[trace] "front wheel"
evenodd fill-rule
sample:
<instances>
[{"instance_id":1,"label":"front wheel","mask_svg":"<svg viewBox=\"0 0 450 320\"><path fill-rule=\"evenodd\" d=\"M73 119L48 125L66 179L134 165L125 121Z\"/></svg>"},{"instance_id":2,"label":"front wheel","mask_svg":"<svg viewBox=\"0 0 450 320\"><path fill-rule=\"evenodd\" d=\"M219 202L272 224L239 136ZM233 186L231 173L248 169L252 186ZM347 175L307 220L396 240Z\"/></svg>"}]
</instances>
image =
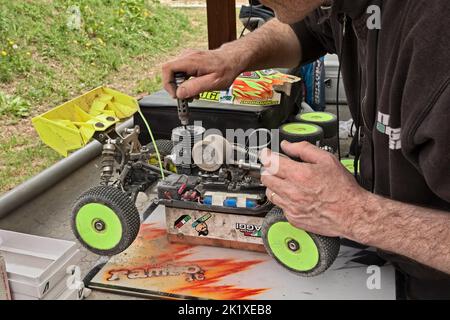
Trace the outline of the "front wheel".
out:
<instances>
[{"instance_id":1,"label":"front wheel","mask_svg":"<svg viewBox=\"0 0 450 320\"><path fill-rule=\"evenodd\" d=\"M298 275L305 277L311 277L319 275L325 272L334 262L338 255L340 247L340 239L322 236L304 231L294 227L288 222L281 208L275 207L268 214L263 222L262 231L263 242L267 252L282 266Z\"/></svg>"},{"instance_id":2,"label":"front wheel","mask_svg":"<svg viewBox=\"0 0 450 320\"><path fill-rule=\"evenodd\" d=\"M110 186L100 186L92 189L83 194L75 203L72 215L72 229L75 235L82 245L92 252L104 256L111 256L116 255L126 250L133 242L136 238L138 234L140 226L140 218L139 213L135 205L126 194L114 187Z\"/></svg>"}]
</instances>

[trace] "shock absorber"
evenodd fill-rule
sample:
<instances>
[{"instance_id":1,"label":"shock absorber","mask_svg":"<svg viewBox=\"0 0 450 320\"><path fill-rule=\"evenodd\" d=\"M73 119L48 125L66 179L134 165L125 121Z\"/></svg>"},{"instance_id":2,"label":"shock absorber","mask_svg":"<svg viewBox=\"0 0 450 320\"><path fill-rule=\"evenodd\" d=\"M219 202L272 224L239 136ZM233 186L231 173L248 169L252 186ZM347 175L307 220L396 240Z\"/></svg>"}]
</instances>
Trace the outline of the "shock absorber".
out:
<instances>
[{"instance_id":1,"label":"shock absorber","mask_svg":"<svg viewBox=\"0 0 450 320\"><path fill-rule=\"evenodd\" d=\"M101 165L102 167L101 180L101 184L107 186L110 182L114 174L115 156L116 151L116 147L114 143L110 140L103 146L103 148Z\"/></svg>"}]
</instances>

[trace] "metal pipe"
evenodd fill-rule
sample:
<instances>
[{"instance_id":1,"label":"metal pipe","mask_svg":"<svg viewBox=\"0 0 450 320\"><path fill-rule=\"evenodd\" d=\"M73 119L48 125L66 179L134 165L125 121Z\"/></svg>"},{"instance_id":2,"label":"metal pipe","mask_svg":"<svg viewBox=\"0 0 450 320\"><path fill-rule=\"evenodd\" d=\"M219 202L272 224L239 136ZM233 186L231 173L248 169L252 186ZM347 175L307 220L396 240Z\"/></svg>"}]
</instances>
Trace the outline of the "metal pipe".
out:
<instances>
[{"instance_id":1,"label":"metal pipe","mask_svg":"<svg viewBox=\"0 0 450 320\"><path fill-rule=\"evenodd\" d=\"M0 197L0 218L2 218L25 203L26 203L54 185L79 168L99 155L102 151L102 146L98 141L93 141L85 147L73 153L73 154L57 163L39 174L8 192ZM133 117L118 126L118 133L128 128L133 127L134 123Z\"/></svg>"}]
</instances>

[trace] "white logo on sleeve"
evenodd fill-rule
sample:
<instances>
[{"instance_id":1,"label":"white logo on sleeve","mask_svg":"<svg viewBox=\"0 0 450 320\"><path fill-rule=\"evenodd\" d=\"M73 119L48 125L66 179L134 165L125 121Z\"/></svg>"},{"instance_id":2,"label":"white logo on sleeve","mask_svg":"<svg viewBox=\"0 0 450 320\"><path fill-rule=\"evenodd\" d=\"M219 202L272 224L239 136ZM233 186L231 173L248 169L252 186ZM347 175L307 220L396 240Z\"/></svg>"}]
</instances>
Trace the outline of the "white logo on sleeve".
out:
<instances>
[{"instance_id":1,"label":"white logo on sleeve","mask_svg":"<svg viewBox=\"0 0 450 320\"><path fill-rule=\"evenodd\" d=\"M390 116L391 115L384 114L380 112L378 112L377 125L377 130L380 132L389 136L389 148L392 150L400 150L401 148L401 128L391 128L389 124Z\"/></svg>"}]
</instances>

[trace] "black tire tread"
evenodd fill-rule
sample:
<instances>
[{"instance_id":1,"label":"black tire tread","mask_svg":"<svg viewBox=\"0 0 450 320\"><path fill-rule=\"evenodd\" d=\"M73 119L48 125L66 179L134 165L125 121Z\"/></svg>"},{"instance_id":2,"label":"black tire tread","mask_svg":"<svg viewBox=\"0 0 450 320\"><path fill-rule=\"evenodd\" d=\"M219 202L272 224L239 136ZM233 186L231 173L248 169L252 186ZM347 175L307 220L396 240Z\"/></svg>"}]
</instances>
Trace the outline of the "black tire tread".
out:
<instances>
[{"instance_id":1,"label":"black tire tread","mask_svg":"<svg viewBox=\"0 0 450 320\"><path fill-rule=\"evenodd\" d=\"M114 256L126 250L135 240L139 232L141 222L139 213L135 205L126 194L114 187L110 186L98 186L89 190L80 196L75 202L72 213L71 225L73 232L80 243L90 251L102 256ZM102 250L94 248L84 242L81 238L76 228L76 216L79 210L85 205L91 203L97 203L106 205L116 213L122 224L122 238L118 244L114 248L107 250Z\"/></svg>"},{"instance_id":2,"label":"black tire tread","mask_svg":"<svg viewBox=\"0 0 450 320\"><path fill-rule=\"evenodd\" d=\"M278 222L286 222L288 221L284 214L282 209L275 207L267 214L262 226L262 237L266 250L273 259L279 264L290 271L302 277L312 277L317 276L325 272L333 264L337 257L340 249L340 239L327 237L311 233L308 232L318 248L319 252L319 261L316 267L309 271L301 272L288 267L281 262L273 253L268 243L267 235L269 230L272 225Z\"/></svg>"},{"instance_id":3,"label":"black tire tread","mask_svg":"<svg viewBox=\"0 0 450 320\"><path fill-rule=\"evenodd\" d=\"M157 146L160 153L161 157L163 157L167 156L171 154L173 149L173 144L171 140L156 140L155 142ZM147 147L151 154L156 153L153 143L151 143L147 145Z\"/></svg>"}]
</instances>

